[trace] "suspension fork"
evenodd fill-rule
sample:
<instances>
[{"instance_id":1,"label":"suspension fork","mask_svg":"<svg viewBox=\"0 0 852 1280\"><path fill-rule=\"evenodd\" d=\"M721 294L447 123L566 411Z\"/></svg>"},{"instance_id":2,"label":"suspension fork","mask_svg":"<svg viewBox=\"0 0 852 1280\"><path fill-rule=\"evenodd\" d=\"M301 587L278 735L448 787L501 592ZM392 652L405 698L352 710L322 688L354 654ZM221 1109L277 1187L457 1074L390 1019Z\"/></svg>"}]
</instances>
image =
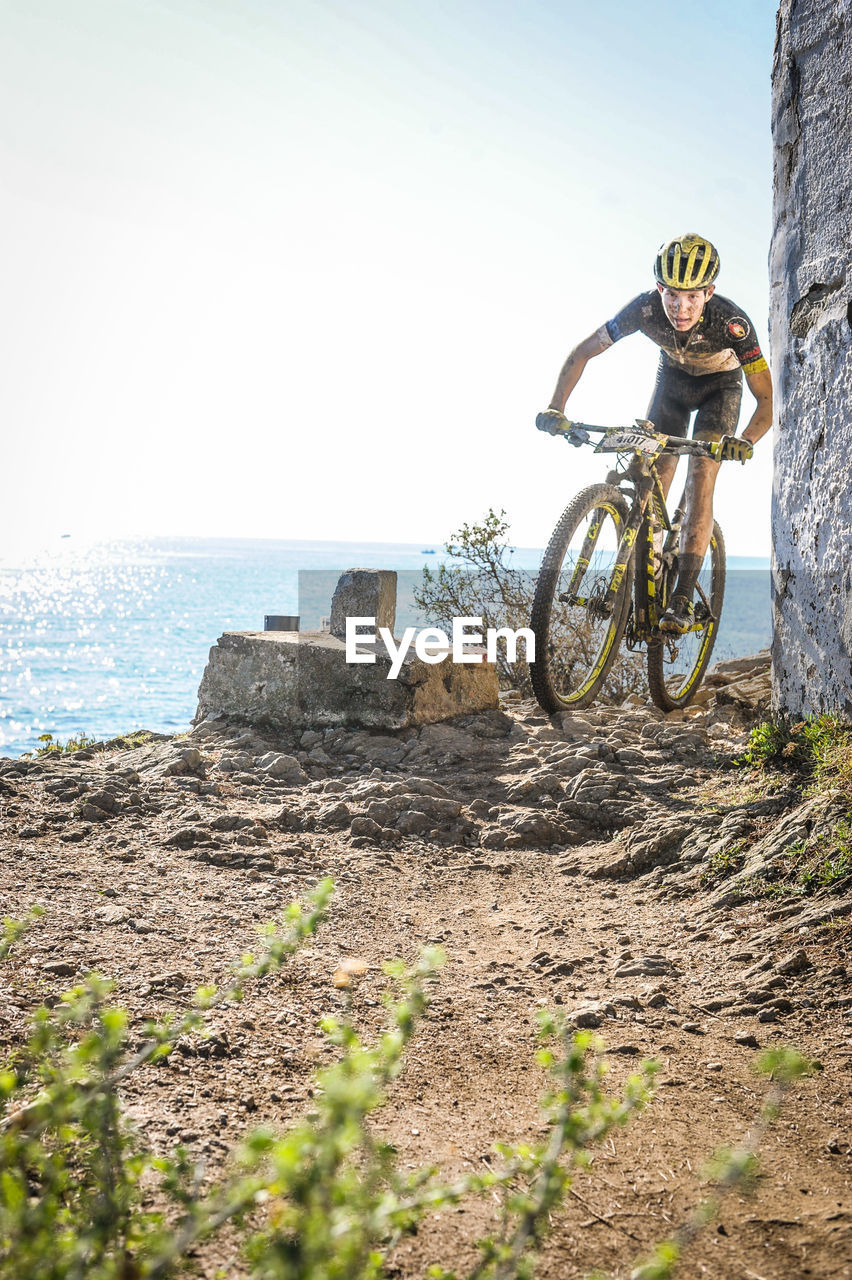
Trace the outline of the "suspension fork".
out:
<instances>
[{"instance_id":1,"label":"suspension fork","mask_svg":"<svg viewBox=\"0 0 852 1280\"><path fill-rule=\"evenodd\" d=\"M586 599L577 596L576 591L589 565L596 546L602 525L605 512L602 508L595 512L595 516L587 531L580 549L571 578L565 591L559 595L560 600L575 603L587 604Z\"/></svg>"}]
</instances>

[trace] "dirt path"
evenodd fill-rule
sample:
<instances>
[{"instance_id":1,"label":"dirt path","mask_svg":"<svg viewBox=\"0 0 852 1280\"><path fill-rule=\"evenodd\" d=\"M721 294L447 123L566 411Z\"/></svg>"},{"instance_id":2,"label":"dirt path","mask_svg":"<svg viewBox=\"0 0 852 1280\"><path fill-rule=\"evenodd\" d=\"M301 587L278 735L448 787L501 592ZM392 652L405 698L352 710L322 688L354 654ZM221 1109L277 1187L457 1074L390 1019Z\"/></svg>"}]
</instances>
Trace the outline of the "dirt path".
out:
<instances>
[{"instance_id":1,"label":"dirt path","mask_svg":"<svg viewBox=\"0 0 852 1280\"><path fill-rule=\"evenodd\" d=\"M733 1195L689 1255L680 1274L722 1278L852 1277L850 1154L849 895L755 898L736 878L771 866L799 830L815 831L827 811L803 808L795 792L750 789L724 764L742 741L749 701L759 695L760 667L718 676L719 696L684 720L641 707L549 720L530 704L397 735L333 731L284 742L212 723L188 736L32 762L0 762L0 800L3 806L2 914L16 916L38 901L47 909L6 966L0 1004L0 1046L20 1040L31 1008L94 967L112 978L135 1023L186 1007L197 984L225 977L229 961L257 943L254 928L327 873L337 882L329 921L286 973L257 986L240 1006L218 1012L211 1042L180 1046L165 1064L138 1074L123 1095L128 1112L158 1150L183 1141L204 1156L212 1179L238 1135L261 1120L282 1127L309 1107L312 1072L330 1057L315 1024L341 1004L330 978L342 956L360 955L370 964L355 1001L364 1028L382 1026L383 959L414 956L425 941L440 942L449 959L380 1122L410 1167L437 1164L449 1176L494 1160L494 1142L527 1140L543 1131L538 1101L546 1082L534 1059L536 1009L561 1006L581 1025L595 1026L607 1044L613 1089L646 1056L661 1060L659 1087L647 1111L600 1149L555 1222L537 1273L542 1277L579 1277L597 1267L625 1277L637 1255L680 1223L700 1196L699 1169L719 1143L741 1141L755 1120L763 1087L751 1070L758 1048L785 1043L821 1060L824 1070L797 1087L762 1151L764 1175L751 1199ZM437 1262L463 1271L475 1256L473 1241L493 1227L485 1204L446 1212L396 1249L391 1274L408 1280ZM202 1251L195 1265L204 1276L244 1274L227 1237Z\"/></svg>"}]
</instances>

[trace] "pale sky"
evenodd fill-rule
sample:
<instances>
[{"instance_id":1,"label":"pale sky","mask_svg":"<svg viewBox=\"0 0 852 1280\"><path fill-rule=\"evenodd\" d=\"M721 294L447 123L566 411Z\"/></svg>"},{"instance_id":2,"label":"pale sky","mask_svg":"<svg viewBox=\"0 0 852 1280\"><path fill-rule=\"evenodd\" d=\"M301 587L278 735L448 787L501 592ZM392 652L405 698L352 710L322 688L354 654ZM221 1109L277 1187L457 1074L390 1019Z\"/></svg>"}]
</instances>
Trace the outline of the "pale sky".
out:
<instances>
[{"instance_id":1,"label":"pale sky","mask_svg":"<svg viewBox=\"0 0 852 1280\"><path fill-rule=\"evenodd\" d=\"M0 161L3 173L2 229L0 545L51 531L108 537L131 533L423 542L432 546L491 506L506 508L517 545L542 546L574 490L603 477L607 463L534 431L567 351L651 282L659 242L693 229L715 241L723 260L718 289L746 311L766 345L771 194L770 81L775 7L766 0L718 0L714 3L541 0L143 0L0 0ZM638 334L592 362L568 407L569 416L603 424L627 421L647 411L657 350ZM769 554L770 438L747 467L728 465L719 481L716 509L731 554Z\"/></svg>"}]
</instances>

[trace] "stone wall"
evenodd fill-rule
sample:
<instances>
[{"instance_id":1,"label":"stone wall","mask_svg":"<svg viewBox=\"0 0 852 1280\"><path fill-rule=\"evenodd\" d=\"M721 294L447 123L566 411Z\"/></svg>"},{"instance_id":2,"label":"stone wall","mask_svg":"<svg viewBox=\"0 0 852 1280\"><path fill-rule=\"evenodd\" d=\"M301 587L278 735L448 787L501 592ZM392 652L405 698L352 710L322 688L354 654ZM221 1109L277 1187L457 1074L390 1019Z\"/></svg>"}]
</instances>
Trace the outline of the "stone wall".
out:
<instances>
[{"instance_id":1,"label":"stone wall","mask_svg":"<svg viewBox=\"0 0 852 1280\"><path fill-rule=\"evenodd\" d=\"M774 229L770 261L772 369L776 395L775 476L773 499L773 706L795 716L833 710L852 720L852 315L852 0L781 0L773 71Z\"/></svg>"}]
</instances>

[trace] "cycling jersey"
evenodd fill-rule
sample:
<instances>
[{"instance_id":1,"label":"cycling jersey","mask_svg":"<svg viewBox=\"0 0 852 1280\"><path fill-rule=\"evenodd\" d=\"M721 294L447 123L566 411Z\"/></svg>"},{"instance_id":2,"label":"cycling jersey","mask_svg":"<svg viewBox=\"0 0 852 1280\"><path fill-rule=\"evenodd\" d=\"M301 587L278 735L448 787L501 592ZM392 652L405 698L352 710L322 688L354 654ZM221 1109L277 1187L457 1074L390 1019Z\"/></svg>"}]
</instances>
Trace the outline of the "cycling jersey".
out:
<instances>
[{"instance_id":1,"label":"cycling jersey","mask_svg":"<svg viewBox=\"0 0 852 1280\"><path fill-rule=\"evenodd\" d=\"M661 363L695 375L713 374L742 368L747 376L768 368L757 340L751 321L732 301L715 293L707 300L700 321L684 334L676 331L665 313L660 292L654 289L640 295L627 304L615 317L600 328L596 334L604 348L637 331L643 333L661 348Z\"/></svg>"}]
</instances>

